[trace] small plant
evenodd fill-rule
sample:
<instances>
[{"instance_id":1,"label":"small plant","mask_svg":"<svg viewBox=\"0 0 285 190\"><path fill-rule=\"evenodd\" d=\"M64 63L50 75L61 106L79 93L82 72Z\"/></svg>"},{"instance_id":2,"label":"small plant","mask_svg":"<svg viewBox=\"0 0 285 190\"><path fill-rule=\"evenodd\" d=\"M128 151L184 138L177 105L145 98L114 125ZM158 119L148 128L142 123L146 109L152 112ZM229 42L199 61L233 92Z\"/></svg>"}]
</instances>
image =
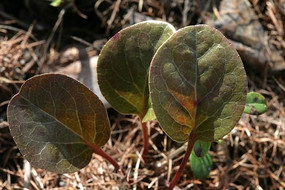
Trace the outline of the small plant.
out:
<instances>
[{"instance_id":1,"label":"small plant","mask_svg":"<svg viewBox=\"0 0 285 190\"><path fill-rule=\"evenodd\" d=\"M265 98L260 94L256 92L249 92L247 95L245 109L244 108L244 113L254 115L259 115L265 113L267 111L268 107L267 107Z\"/></svg>"},{"instance_id":2,"label":"small plant","mask_svg":"<svg viewBox=\"0 0 285 190\"><path fill-rule=\"evenodd\" d=\"M119 112L125 114L138 114L142 122L142 131L144 139L143 158L148 154L148 136L145 122L156 118L167 135L175 141L181 143L188 142L186 153L178 171L169 185L169 189L173 189L179 179L190 156L190 161L193 173L198 178L207 177L211 169L212 161L208 152L211 142L218 140L230 132L240 118L243 112L256 114L266 111L265 99L254 93L250 93L246 99L247 87L247 81L242 62L237 52L225 37L217 30L206 25L189 26L175 32L174 27L167 22L149 21L131 26L119 32L109 40L101 51L98 62L98 82L102 93L110 104ZM13 97L8 107L8 119L12 136L24 157L35 166L58 173L74 172L86 166L90 161L92 152L101 155L113 164L117 171L120 167L114 160L99 148L106 143L110 136L110 127L105 108L95 94L82 84L66 76L57 74L46 74L31 78L24 83L18 94Z\"/></svg>"},{"instance_id":3,"label":"small plant","mask_svg":"<svg viewBox=\"0 0 285 190\"><path fill-rule=\"evenodd\" d=\"M196 178L201 179L207 178L212 168L212 159L208 151L209 151L211 144L210 142L205 142L197 140L194 145L192 152L191 152L189 160L193 174Z\"/></svg>"},{"instance_id":4,"label":"small plant","mask_svg":"<svg viewBox=\"0 0 285 190\"><path fill-rule=\"evenodd\" d=\"M181 175L187 162L194 144L198 140L208 142L216 141L230 132L240 118L245 105L247 86L247 80L241 59L236 51L226 38L217 30L205 25L199 25L197 26L190 26L179 30L160 47L153 59L150 69L149 83L150 85L150 93L154 111L158 121L165 132L176 142L183 142L188 141L188 146L184 158L178 171L170 184L169 189L173 189Z\"/></svg>"},{"instance_id":5,"label":"small plant","mask_svg":"<svg viewBox=\"0 0 285 190\"><path fill-rule=\"evenodd\" d=\"M193 173L196 178L201 179L207 178L211 170L213 162L211 157L208 151L209 151L211 144L210 142L205 142L197 140L194 145L194 147L191 153L189 160L191 167ZM256 92L249 92L247 95L245 109L244 108L244 113L254 115L259 115L265 113L267 110L266 101L264 97L260 94Z\"/></svg>"}]
</instances>

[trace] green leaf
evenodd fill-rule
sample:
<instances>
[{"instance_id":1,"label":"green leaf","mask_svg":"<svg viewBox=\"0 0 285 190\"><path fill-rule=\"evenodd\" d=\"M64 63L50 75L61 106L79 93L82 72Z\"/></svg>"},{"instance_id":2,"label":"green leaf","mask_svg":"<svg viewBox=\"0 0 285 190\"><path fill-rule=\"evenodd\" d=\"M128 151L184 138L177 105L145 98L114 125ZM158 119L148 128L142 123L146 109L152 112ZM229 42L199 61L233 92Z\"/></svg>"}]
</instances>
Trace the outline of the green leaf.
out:
<instances>
[{"instance_id":1,"label":"green leaf","mask_svg":"<svg viewBox=\"0 0 285 190\"><path fill-rule=\"evenodd\" d=\"M196 178L201 179L208 177L209 174L212 168L212 159L209 153L209 151L211 144L210 142L205 142L198 140L197 140L194 145L194 147L191 153L189 160L191 167L193 173Z\"/></svg>"},{"instance_id":2,"label":"green leaf","mask_svg":"<svg viewBox=\"0 0 285 190\"><path fill-rule=\"evenodd\" d=\"M152 121L152 120L156 119L156 117L152 107L149 107L147 112L143 118L142 121L143 123L148 121Z\"/></svg>"},{"instance_id":3,"label":"green leaf","mask_svg":"<svg viewBox=\"0 0 285 190\"><path fill-rule=\"evenodd\" d=\"M52 6L56 7L60 6L60 5L62 2L62 0L51 0L53 1L49 4Z\"/></svg>"},{"instance_id":4,"label":"green leaf","mask_svg":"<svg viewBox=\"0 0 285 190\"><path fill-rule=\"evenodd\" d=\"M245 113L253 115L258 115L262 114L266 112L268 108L266 104L266 100L265 97L260 94L256 92L250 92L247 94L246 101L246 105L244 110L244 114Z\"/></svg>"},{"instance_id":5,"label":"green leaf","mask_svg":"<svg viewBox=\"0 0 285 190\"><path fill-rule=\"evenodd\" d=\"M85 86L79 82L66 76L58 74L46 74L31 78L23 84L18 94L15 95L10 102L7 111L10 130L15 142L23 155L33 166L57 173L65 173L74 172L86 166L90 161L93 152L90 146L102 146L108 141L110 134L110 127L106 111L103 105L96 95Z\"/></svg>"},{"instance_id":6,"label":"green leaf","mask_svg":"<svg viewBox=\"0 0 285 190\"><path fill-rule=\"evenodd\" d=\"M198 140L197 140L194 145L194 146L193 150L197 157L202 157L207 154L210 148L211 144L210 142L205 142Z\"/></svg>"},{"instance_id":7,"label":"green leaf","mask_svg":"<svg viewBox=\"0 0 285 190\"><path fill-rule=\"evenodd\" d=\"M150 97L148 103L148 108L147 112L142 120L142 122L152 121L152 120L156 119L156 118L155 114L151 105L151 102Z\"/></svg>"},{"instance_id":8,"label":"green leaf","mask_svg":"<svg viewBox=\"0 0 285 190\"><path fill-rule=\"evenodd\" d=\"M213 164L212 159L209 153L207 152L204 156L200 157L196 156L196 155L192 150L189 160L191 166L191 170L192 170L194 176L199 179L203 179L208 177L211 170L212 170L212 166Z\"/></svg>"},{"instance_id":9,"label":"green leaf","mask_svg":"<svg viewBox=\"0 0 285 190\"><path fill-rule=\"evenodd\" d=\"M149 90L148 89L148 72L150 63L154 54L164 41L168 39L173 34L175 30L173 26L165 22L155 21L145 21L147 22L142 22L129 27L122 30L115 35L106 43L101 52L98 61L98 66L97 70L98 74L98 82L102 93L106 99L112 106L116 110L124 114L137 114L143 118L148 109Z\"/></svg>"},{"instance_id":10,"label":"green leaf","mask_svg":"<svg viewBox=\"0 0 285 190\"><path fill-rule=\"evenodd\" d=\"M149 81L150 95L155 114L163 130L167 133L169 137L178 142L185 142L189 137L191 132L195 129L195 139L210 142L218 140L231 131L238 121L243 112L245 104L247 87L247 80L243 64L237 52L226 38L217 30L206 25L199 25L195 26L190 26L179 30L161 46L153 58L150 68L150 77Z\"/></svg>"}]
</instances>

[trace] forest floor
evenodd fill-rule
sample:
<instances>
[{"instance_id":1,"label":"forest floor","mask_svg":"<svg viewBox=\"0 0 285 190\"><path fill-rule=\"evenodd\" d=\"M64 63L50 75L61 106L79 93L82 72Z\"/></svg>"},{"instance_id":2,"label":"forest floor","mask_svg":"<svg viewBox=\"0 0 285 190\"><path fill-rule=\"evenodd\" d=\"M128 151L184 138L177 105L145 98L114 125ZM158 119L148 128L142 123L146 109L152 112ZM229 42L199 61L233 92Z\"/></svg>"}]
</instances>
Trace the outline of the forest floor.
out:
<instances>
[{"instance_id":1,"label":"forest floor","mask_svg":"<svg viewBox=\"0 0 285 190\"><path fill-rule=\"evenodd\" d=\"M142 141L141 128L138 116L132 115L124 116L112 109L108 110L112 131L110 140L102 149L110 155L125 169L127 175L123 176L120 172L116 173L111 165L101 157L94 154L92 159L88 166L78 172L71 174L55 174L36 168L30 167L18 150L9 132L9 125L6 114L7 106L11 97L17 93L24 81L35 75L57 71L68 66L76 61L97 56L105 42L121 29L132 24L149 19L163 20L171 23L177 28L201 23L213 24L225 34L236 46L243 59L248 78L249 91L255 91L264 95L267 101L268 111L260 116L243 115L234 130L220 141L212 143L210 153L213 159L213 168L208 178L201 180L195 179L188 163L176 189L285 189L285 41L285 0L269 0L265 1L253 0L246 1L223 0L223 10L220 1L189 1L179 0L171 1L113 0L88 0L80 2L66 0L60 7L51 7L47 1L32 0L28 1L2 0L0 4L0 189L77 189L164 189L177 170L182 159L185 147L174 142L165 135L156 121L148 122L150 151L145 163L141 158ZM232 17L236 16L233 6L228 7L227 3L239 5L235 8L240 9L233 25L229 24L224 15L232 11ZM244 27L245 17L241 16L246 9L254 20L245 21L250 24ZM243 35L237 37L237 32L243 30ZM237 27L236 31L231 31L231 27ZM266 39L264 43L260 42L260 38ZM256 32L252 30L259 28ZM178 154L172 156L174 152Z\"/></svg>"}]
</instances>

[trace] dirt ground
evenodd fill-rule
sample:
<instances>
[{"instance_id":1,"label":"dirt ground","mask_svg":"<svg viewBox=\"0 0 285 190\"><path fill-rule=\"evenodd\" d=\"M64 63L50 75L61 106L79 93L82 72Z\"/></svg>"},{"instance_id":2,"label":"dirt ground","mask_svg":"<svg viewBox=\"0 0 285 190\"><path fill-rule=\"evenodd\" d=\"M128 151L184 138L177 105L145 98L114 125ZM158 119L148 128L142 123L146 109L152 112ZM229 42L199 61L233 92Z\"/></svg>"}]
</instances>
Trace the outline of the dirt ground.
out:
<instances>
[{"instance_id":1,"label":"dirt ground","mask_svg":"<svg viewBox=\"0 0 285 190\"><path fill-rule=\"evenodd\" d=\"M92 160L88 166L78 172L71 174L56 174L32 167L23 158L9 133L6 111L8 103L12 96L18 92L19 88L24 81L37 74L53 72L67 67L77 61L85 60L98 55L106 41L122 28L144 20L152 19L168 21L178 29L185 26L204 23L213 25L224 33L236 47L242 58L248 77L248 87L250 91L257 91L265 96L269 110L265 114L258 116L243 115L234 130L221 141L212 143L210 153L213 159L213 168L208 178L203 180L195 179L188 163L176 189L285 189L285 34L285 0L279 0L222 0L190 0L159 1L153 0L88 0L84 1L66 0L58 7L51 7L48 1L42 0L1 0L0 5L0 189L115 189L164 189L176 172L183 157L185 147L170 140L163 132L156 121L147 123L150 135L150 152L145 163L141 158L142 138L138 116L124 116L111 109L107 110L112 128L111 139L102 149L112 156L125 170L128 175L124 176L119 172L114 172L114 168L103 158L94 154Z\"/></svg>"}]
</instances>

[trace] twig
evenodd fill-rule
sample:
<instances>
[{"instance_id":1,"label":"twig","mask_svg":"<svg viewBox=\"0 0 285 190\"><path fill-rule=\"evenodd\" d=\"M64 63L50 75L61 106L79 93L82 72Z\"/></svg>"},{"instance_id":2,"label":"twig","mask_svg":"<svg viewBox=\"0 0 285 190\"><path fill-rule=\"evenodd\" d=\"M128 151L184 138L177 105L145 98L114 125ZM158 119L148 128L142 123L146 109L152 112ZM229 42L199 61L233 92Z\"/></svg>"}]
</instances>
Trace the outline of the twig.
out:
<instances>
[{"instance_id":1,"label":"twig","mask_svg":"<svg viewBox=\"0 0 285 190\"><path fill-rule=\"evenodd\" d=\"M89 18L86 16L88 15L83 14L78 8L75 3L74 0L70 0L73 7L77 14L81 17L85 19Z\"/></svg>"},{"instance_id":2,"label":"twig","mask_svg":"<svg viewBox=\"0 0 285 190\"><path fill-rule=\"evenodd\" d=\"M141 156L143 152L143 151L142 149L139 155L137 152L138 157L134 170L134 184L135 182L133 189L133 190L137 190L137 183L136 182L138 178L138 171L141 161L142 156Z\"/></svg>"},{"instance_id":3,"label":"twig","mask_svg":"<svg viewBox=\"0 0 285 190\"><path fill-rule=\"evenodd\" d=\"M35 181L40 188L41 189L43 190L44 188L44 186L42 182L41 183L41 179L38 175L35 169L33 167L31 171L33 177L35 180Z\"/></svg>"},{"instance_id":4,"label":"twig","mask_svg":"<svg viewBox=\"0 0 285 190\"><path fill-rule=\"evenodd\" d=\"M12 20L16 21L18 25L26 29L30 28L29 27L29 25L19 20L13 16L5 12L1 11L0 12L0 16L4 17L5 19Z\"/></svg>"},{"instance_id":5,"label":"twig","mask_svg":"<svg viewBox=\"0 0 285 190\"><path fill-rule=\"evenodd\" d=\"M76 172L75 175L76 180L78 184L80 190L84 190L84 188L81 182L80 178L78 174L78 172Z\"/></svg>"},{"instance_id":6,"label":"twig","mask_svg":"<svg viewBox=\"0 0 285 190\"><path fill-rule=\"evenodd\" d=\"M187 149L187 144L185 144L183 145L174 151L170 153L167 157L169 158L167 159L172 159L178 155L183 152Z\"/></svg>"},{"instance_id":7,"label":"twig","mask_svg":"<svg viewBox=\"0 0 285 190\"><path fill-rule=\"evenodd\" d=\"M101 23L104 24L106 23L106 19L102 13L98 10L100 5L102 4L100 3L106 2L103 0L100 0L96 1L96 2L94 6L94 10L97 16L101 19ZM107 1L108 3L112 4L112 1Z\"/></svg>"},{"instance_id":8,"label":"twig","mask_svg":"<svg viewBox=\"0 0 285 190\"><path fill-rule=\"evenodd\" d=\"M182 15L182 22L183 26L187 26L187 23L188 13L191 7L190 2L189 0L184 0L184 7Z\"/></svg>"},{"instance_id":9,"label":"twig","mask_svg":"<svg viewBox=\"0 0 285 190\"><path fill-rule=\"evenodd\" d=\"M31 171L31 167L30 163L26 160L24 160L24 190L26 190L30 189L30 185Z\"/></svg>"},{"instance_id":10,"label":"twig","mask_svg":"<svg viewBox=\"0 0 285 190\"><path fill-rule=\"evenodd\" d=\"M4 25L0 25L0 29L11 30L12 31L19 32L21 34L25 34L26 32L26 31L12 26ZM36 37L32 35L30 37L35 41L37 41Z\"/></svg>"},{"instance_id":11,"label":"twig","mask_svg":"<svg viewBox=\"0 0 285 190\"><path fill-rule=\"evenodd\" d=\"M62 22L63 18L63 17L65 14L66 9L70 7L68 5L67 7L61 10L58 16L58 18L54 26L50 35L47 40L46 45L44 49L43 55L39 63L39 66L43 66L42 65L45 60L47 56L48 50L50 46L52 40L58 28Z\"/></svg>"},{"instance_id":12,"label":"twig","mask_svg":"<svg viewBox=\"0 0 285 190\"><path fill-rule=\"evenodd\" d=\"M110 29L113 22L115 18L120 6L121 0L117 0L111 16L109 20L107 22L108 26L106 30L106 34L109 34Z\"/></svg>"},{"instance_id":13,"label":"twig","mask_svg":"<svg viewBox=\"0 0 285 190\"><path fill-rule=\"evenodd\" d=\"M75 36L71 36L72 39L85 45L91 47L94 45L92 44L89 42L88 42L85 40L81 38Z\"/></svg>"},{"instance_id":14,"label":"twig","mask_svg":"<svg viewBox=\"0 0 285 190\"><path fill-rule=\"evenodd\" d=\"M281 89L285 92L285 86L280 83L273 75L272 77L273 79Z\"/></svg>"},{"instance_id":15,"label":"twig","mask_svg":"<svg viewBox=\"0 0 285 190\"><path fill-rule=\"evenodd\" d=\"M9 104L10 100L6 100L8 101L4 101L0 103L0 107L4 106L5 105Z\"/></svg>"},{"instance_id":16,"label":"twig","mask_svg":"<svg viewBox=\"0 0 285 190\"><path fill-rule=\"evenodd\" d=\"M150 189L153 185L153 184L157 182L159 178L157 176L155 179L154 177L154 181L153 179L149 185L148 184L148 189Z\"/></svg>"},{"instance_id":17,"label":"twig","mask_svg":"<svg viewBox=\"0 0 285 190\"><path fill-rule=\"evenodd\" d=\"M139 12L142 12L143 4L143 0L139 0L138 7Z\"/></svg>"},{"instance_id":18,"label":"twig","mask_svg":"<svg viewBox=\"0 0 285 190\"><path fill-rule=\"evenodd\" d=\"M0 85L2 83L15 84L19 83L23 83L26 81L13 81L8 79L4 77L0 77Z\"/></svg>"}]
</instances>

